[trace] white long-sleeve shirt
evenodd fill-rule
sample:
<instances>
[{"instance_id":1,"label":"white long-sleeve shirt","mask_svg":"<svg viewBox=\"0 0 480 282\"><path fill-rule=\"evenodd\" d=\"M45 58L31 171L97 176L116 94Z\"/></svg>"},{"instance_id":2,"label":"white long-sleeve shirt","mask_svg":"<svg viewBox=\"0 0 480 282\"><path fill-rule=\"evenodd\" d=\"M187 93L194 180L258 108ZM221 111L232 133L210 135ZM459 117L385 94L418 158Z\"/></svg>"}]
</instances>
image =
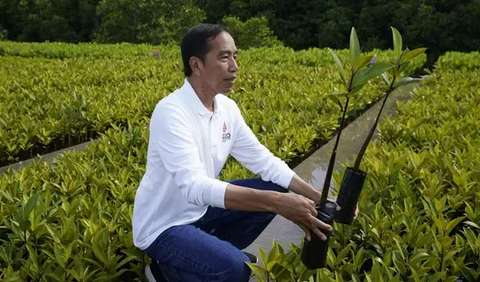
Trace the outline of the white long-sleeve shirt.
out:
<instances>
[{"instance_id":1,"label":"white long-sleeve shirt","mask_svg":"<svg viewBox=\"0 0 480 282\"><path fill-rule=\"evenodd\" d=\"M184 85L163 99L156 105L151 118L146 171L136 192L133 216L133 237L135 246L143 250L149 247L162 232L173 226L193 223L202 217L209 206L225 208L225 194L227 183L216 179L230 154L252 172L261 176L263 180L273 182L287 189L295 173L281 160L273 155L266 147L261 144L245 122L238 107L234 101L221 94L216 95L214 102L214 112L210 112L198 98L189 82L186 78Z\"/></svg>"}]
</instances>

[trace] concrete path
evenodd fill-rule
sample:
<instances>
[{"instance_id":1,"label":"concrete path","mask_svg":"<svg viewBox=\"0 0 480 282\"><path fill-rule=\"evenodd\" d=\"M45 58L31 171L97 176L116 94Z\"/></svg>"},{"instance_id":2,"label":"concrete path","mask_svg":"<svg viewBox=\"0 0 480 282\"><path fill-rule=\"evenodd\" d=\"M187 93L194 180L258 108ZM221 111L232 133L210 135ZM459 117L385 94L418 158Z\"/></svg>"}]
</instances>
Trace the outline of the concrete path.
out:
<instances>
[{"instance_id":1,"label":"concrete path","mask_svg":"<svg viewBox=\"0 0 480 282\"><path fill-rule=\"evenodd\" d=\"M5 166L0 168L0 178L10 167L14 170L19 170L26 166L33 161L40 158L41 157L44 162L52 163L56 163L56 158L60 156L63 153L67 151L74 150L82 150L93 142L95 142L95 140L93 140L63 149L47 154L23 161L10 165Z\"/></svg>"}]
</instances>

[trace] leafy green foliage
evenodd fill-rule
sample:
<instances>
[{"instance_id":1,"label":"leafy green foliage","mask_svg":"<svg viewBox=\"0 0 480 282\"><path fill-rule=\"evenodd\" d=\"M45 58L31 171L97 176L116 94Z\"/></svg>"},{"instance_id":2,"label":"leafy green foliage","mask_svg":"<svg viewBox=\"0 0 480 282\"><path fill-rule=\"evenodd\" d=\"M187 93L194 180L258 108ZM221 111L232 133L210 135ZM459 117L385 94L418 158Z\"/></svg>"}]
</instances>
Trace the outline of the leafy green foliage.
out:
<instances>
[{"instance_id":1,"label":"leafy green foliage","mask_svg":"<svg viewBox=\"0 0 480 282\"><path fill-rule=\"evenodd\" d=\"M94 41L102 43L114 43L127 42L156 44L179 43L187 30L191 27L201 22L205 17L203 11L193 5L192 0L160 0L144 1L116 0L103 0L98 4L97 13L101 20L100 28L95 32Z\"/></svg>"},{"instance_id":2,"label":"leafy green foliage","mask_svg":"<svg viewBox=\"0 0 480 282\"><path fill-rule=\"evenodd\" d=\"M460 69L458 70L464 69L474 71L480 69L480 52L475 52L468 53L452 52L448 52L439 59L436 64L437 68L454 69Z\"/></svg>"},{"instance_id":3,"label":"leafy green foliage","mask_svg":"<svg viewBox=\"0 0 480 282\"><path fill-rule=\"evenodd\" d=\"M65 147L89 140L113 125L126 125L128 120L133 120L149 115L152 111L155 103L182 82L181 70L178 63L167 58L146 60L133 58L114 62L108 59L76 59L56 60L1 57L0 79L2 86L0 93L0 162L14 161L16 157L27 157Z\"/></svg>"},{"instance_id":4,"label":"leafy green foliage","mask_svg":"<svg viewBox=\"0 0 480 282\"><path fill-rule=\"evenodd\" d=\"M0 24L0 41L7 40L7 34L8 34L7 30L3 29L3 28Z\"/></svg>"},{"instance_id":5,"label":"leafy green foliage","mask_svg":"<svg viewBox=\"0 0 480 282\"><path fill-rule=\"evenodd\" d=\"M157 101L182 84L182 67L179 49L174 47L124 44L114 45L83 44L71 45L58 43L44 44L22 44L11 42L1 42L0 49L6 56L0 57L0 82L2 86L0 90L0 152L0 164L10 163L89 140L114 125L125 126L127 122L150 115ZM231 96L240 101L244 101L245 109L262 107L269 111L269 119L262 124L267 130L275 123L282 134L290 127L288 135L303 141L283 145L283 156L290 160L298 153L285 153L297 150L300 155L306 152L315 138L328 139L328 134L336 125L334 115L317 125L325 130L319 136L313 128L307 130L306 136L298 136L291 125L300 122L312 127L312 120L322 119L335 109L327 103L323 113L319 113L320 104L332 87L331 80L335 81L330 70L334 62L327 56L327 50L312 50L308 52L294 52L290 48L276 47L272 48L254 48L242 51L239 57L240 75L235 90L242 94ZM288 106L302 107L308 110L299 115L291 115L293 120L282 122L285 117L273 114L280 107L289 113L299 111ZM366 94L365 98L350 108L356 112L376 100L376 96ZM249 113L250 122L257 123L265 118L261 112ZM277 134L273 143L279 144L284 136ZM153 50L159 51L158 59L153 56ZM411 67L419 67L423 58ZM278 75L272 77L272 70ZM280 100L276 97L286 97ZM387 56L381 53L380 57Z\"/></svg>"},{"instance_id":6,"label":"leafy green foliage","mask_svg":"<svg viewBox=\"0 0 480 282\"><path fill-rule=\"evenodd\" d=\"M300 248L294 244L289 244L289 248L288 253L284 251L283 247L274 240L269 253L268 254L261 248L259 249L260 255L260 264L252 263L246 263L251 269L253 274L258 282L275 281L307 281L307 279L311 278L315 271L307 269L300 260L301 248Z\"/></svg>"},{"instance_id":7,"label":"leafy green foliage","mask_svg":"<svg viewBox=\"0 0 480 282\"><path fill-rule=\"evenodd\" d=\"M251 47L266 47L281 46L284 44L278 40L268 26L268 20L264 17L259 18L255 17L251 18L244 22L240 21L240 19L236 17L224 17L222 21L227 28L230 33L235 40L237 48L242 49L247 49Z\"/></svg>"}]
</instances>

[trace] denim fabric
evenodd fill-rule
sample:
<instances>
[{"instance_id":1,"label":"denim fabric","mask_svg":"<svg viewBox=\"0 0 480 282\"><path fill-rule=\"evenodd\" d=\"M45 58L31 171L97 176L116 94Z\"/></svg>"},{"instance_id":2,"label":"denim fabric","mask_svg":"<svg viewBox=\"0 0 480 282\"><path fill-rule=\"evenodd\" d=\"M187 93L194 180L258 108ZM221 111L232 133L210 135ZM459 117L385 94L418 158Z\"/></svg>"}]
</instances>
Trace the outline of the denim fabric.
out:
<instances>
[{"instance_id":1,"label":"denim fabric","mask_svg":"<svg viewBox=\"0 0 480 282\"><path fill-rule=\"evenodd\" d=\"M218 282L222 281L241 282L248 281L251 273L250 268L244 263L249 261L248 257L240 251L250 245L263 231L273 219L275 214L267 212L249 212L209 207L205 215L196 222L191 224L171 227L161 234L144 252L158 263L168 281L185 281L192 282L201 281ZM281 192L287 192L287 190L275 184L257 178L231 181L231 184L262 190L271 190Z\"/></svg>"}]
</instances>

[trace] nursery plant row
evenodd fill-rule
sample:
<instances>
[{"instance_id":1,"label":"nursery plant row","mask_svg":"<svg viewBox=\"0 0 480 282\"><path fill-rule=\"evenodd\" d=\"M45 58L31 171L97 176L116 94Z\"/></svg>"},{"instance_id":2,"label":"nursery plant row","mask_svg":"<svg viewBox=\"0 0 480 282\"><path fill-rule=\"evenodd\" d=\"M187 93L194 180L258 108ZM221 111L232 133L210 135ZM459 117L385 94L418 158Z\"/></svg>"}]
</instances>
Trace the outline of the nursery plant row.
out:
<instances>
[{"instance_id":1,"label":"nursery plant row","mask_svg":"<svg viewBox=\"0 0 480 282\"><path fill-rule=\"evenodd\" d=\"M138 55L148 49L145 45L98 45L90 44L76 45L53 43L47 44L21 43L19 48L33 57L12 56L0 56L0 166L26 159L88 141L115 125L123 128L129 123L134 124L141 118L150 116L156 103L166 95L182 85L184 77L179 53L175 47L164 48L159 58ZM240 104L245 117L255 132L262 135L274 135L277 141L290 139L283 151L292 151L293 145L301 153L308 149L314 138L327 139L337 124L337 118L333 115L337 110L336 104L326 98L338 89L339 82L335 75L335 64L327 50L313 49L308 51L296 52L284 47L246 50L239 55L240 70L234 92L229 96ZM369 84L361 98L353 102L349 116L353 118L379 98L381 93L375 84ZM408 67L407 72L411 72L421 67L427 57L421 56ZM391 51L380 51L376 61L386 60ZM1 42L2 50L10 50L17 43ZM54 58L65 55L59 59L50 59L38 54L55 54ZM304 63L315 58L318 64ZM125 50L124 57L116 56ZM297 126L302 128L297 135Z\"/></svg>"}]
</instances>

